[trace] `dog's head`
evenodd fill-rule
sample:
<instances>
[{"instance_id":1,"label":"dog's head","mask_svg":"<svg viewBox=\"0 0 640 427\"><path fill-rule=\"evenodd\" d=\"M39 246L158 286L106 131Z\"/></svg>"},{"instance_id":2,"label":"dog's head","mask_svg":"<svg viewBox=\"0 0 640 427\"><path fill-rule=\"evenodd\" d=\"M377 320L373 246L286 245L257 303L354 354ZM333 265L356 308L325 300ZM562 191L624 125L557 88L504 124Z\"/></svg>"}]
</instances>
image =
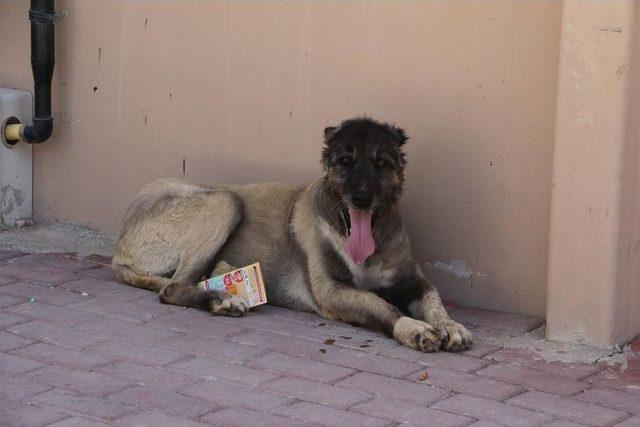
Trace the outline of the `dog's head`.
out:
<instances>
[{"instance_id":1,"label":"dog's head","mask_svg":"<svg viewBox=\"0 0 640 427\"><path fill-rule=\"evenodd\" d=\"M325 179L332 193L336 194L343 203L346 226L351 229L350 235L354 235L354 229L364 229L372 227L377 214L393 205L400 196L404 179L405 157L402 147L408 139L402 129L385 123L381 123L367 118L358 118L345 121L337 127L329 127L325 129L325 146L322 157L326 172ZM371 230L363 235L357 235L358 239L369 239ZM365 247L364 252L370 251L371 247Z\"/></svg>"}]
</instances>

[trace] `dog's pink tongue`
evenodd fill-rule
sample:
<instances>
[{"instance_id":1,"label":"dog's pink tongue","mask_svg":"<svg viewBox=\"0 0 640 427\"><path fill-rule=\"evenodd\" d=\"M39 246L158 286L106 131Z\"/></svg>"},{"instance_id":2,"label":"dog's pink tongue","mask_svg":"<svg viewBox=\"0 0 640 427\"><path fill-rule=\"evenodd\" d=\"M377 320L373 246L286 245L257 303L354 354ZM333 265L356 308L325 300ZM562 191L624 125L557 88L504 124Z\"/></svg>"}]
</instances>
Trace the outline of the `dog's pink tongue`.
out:
<instances>
[{"instance_id":1,"label":"dog's pink tongue","mask_svg":"<svg viewBox=\"0 0 640 427\"><path fill-rule=\"evenodd\" d=\"M346 250L350 257L358 264L364 262L375 250L375 243L372 235L371 226L371 213L367 211L349 209L351 229L347 241Z\"/></svg>"}]
</instances>

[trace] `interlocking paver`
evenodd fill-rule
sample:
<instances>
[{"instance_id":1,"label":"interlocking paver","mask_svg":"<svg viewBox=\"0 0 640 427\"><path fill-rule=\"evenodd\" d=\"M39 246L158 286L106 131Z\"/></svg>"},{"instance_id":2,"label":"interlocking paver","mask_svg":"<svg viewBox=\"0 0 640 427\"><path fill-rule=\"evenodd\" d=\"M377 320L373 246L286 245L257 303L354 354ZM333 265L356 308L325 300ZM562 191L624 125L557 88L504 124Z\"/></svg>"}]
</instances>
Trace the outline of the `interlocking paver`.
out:
<instances>
[{"instance_id":1,"label":"interlocking paver","mask_svg":"<svg viewBox=\"0 0 640 427\"><path fill-rule=\"evenodd\" d=\"M31 265L27 266L19 264L4 264L0 265L0 277L11 278L36 283L45 286L53 286L57 284L72 280L78 277L75 273L57 268L40 265L36 263L32 263Z\"/></svg>"},{"instance_id":2,"label":"interlocking paver","mask_svg":"<svg viewBox=\"0 0 640 427\"><path fill-rule=\"evenodd\" d=\"M23 265L28 268L33 268L34 265L54 268L74 273L84 270L92 269L98 267L98 264L87 260L79 260L70 254L52 253L41 253L39 254L31 254L13 258L9 263L16 265Z\"/></svg>"},{"instance_id":3,"label":"interlocking paver","mask_svg":"<svg viewBox=\"0 0 640 427\"><path fill-rule=\"evenodd\" d=\"M25 303L3 309L4 311L26 317L34 318L63 325L72 326L83 325L104 320L106 316L102 314L84 311L75 310L73 306L64 307L60 307L47 304L42 304L37 302Z\"/></svg>"},{"instance_id":4,"label":"interlocking paver","mask_svg":"<svg viewBox=\"0 0 640 427\"><path fill-rule=\"evenodd\" d=\"M0 374L0 384L2 385L0 388L0 399L15 400L27 399L32 396L51 389L51 386L30 381L7 374Z\"/></svg>"},{"instance_id":5,"label":"interlocking paver","mask_svg":"<svg viewBox=\"0 0 640 427\"><path fill-rule=\"evenodd\" d=\"M419 405L427 405L441 399L449 394L449 391L428 385L423 383L421 384L404 380L392 378L376 374L362 372L338 382L334 385L358 390L383 397L390 397L407 401Z\"/></svg>"},{"instance_id":6,"label":"interlocking paver","mask_svg":"<svg viewBox=\"0 0 640 427\"><path fill-rule=\"evenodd\" d=\"M0 421L3 425L12 426L41 426L56 422L68 417L67 415L52 409L45 409L32 404L27 404L5 400L0 400Z\"/></svg>"},{"instance_id":7,"label":"interlocking paver","mask_svg":"<svg viewBox=\"0 0 640 427\"><path fill-rule=\"evenodd\" d=\"M329 407L308 402L298 402L296 404L276 409L272 413L296 420L310 423L314 423L327 426L339 426L337 425L352 426L381 427L393 424L388 420Z\"/></svg>"},{"instance_id":8,"label":"interlocking paver","mask_svg":"<svg viewBox=\"0 0 640 427\"><path fill-rule=\"evenodd\" d=\"M4 261L21 256L29 255L27 253L19 251L9 250L0 250L0 261Z\"/></svg>"},{"instance_id":9,"label":"interlocking paver","mask_svg":"<svg viewBox=\"0 0 640 427\"><path fill-rule=\"evenodd\" d=\"M404 401L390 398L377 398L351 408L351 411L399 422L409 422L417 425L452 426L465 426L471 423L473 419L466 416L450 413L409 403Z\"/></svg>"},{"instance_id":10,"label":"interlocking paver","mask_svg":"<svg viewBox=\"0 0 640 427\"><path fill-rule=\"evenodd\" d=\"M235 363L239 361L243 361L265 353L266 350L246 345L214 338L198 336L199 335L183 335L157 342L157 346L176 349L202 357L231 362ZM154 331L165 331L149 328L144 328Z\"/></svg>"},{"instance_id":11,"label":"interlocking paver","mask_svg":"<svg viewBox=\"0 0 640 427\"><path fill-rule=\"evenodd\" d=\"M34 343L34 341L17 335L2 331L0 331L0 352L7 352L11 350L29 345Z\"/></svg>"},{"instance_id":12,"label":"interlocking paver","mask_svg":"<svg viewBox=\"0 0 640 427\"><path fill-rule=\"evenodd\" d=\"M454 317L464 322L475 332L475 347L462 353L419 353L379 333L306 313L267 305L255 308L244 318L217 317L202 311L160 304L157 294L117 283L105 257L95 256L79 260L74 254L33 255L0 251L0 423L18 419L36 425L51 423L58 426L103 425L201 425L205 422L228 425L400 425L407 427L422 425L533 425L574 426L578 423L636 425L640 415L640 358L629 354L626 368L601 364L574 363L546 360L533 352L495 345L495 336L518 336L540 325L541 319L463 307L451 307Z\"/></svg>"},{"instance_id":13,"label":"interlocking paver","mask_svg":"<svg viewBox=\"0 0 640 427\"><path fill-rule=\"evenodd\" d=\"M35 343L35 344L13 350L8 353L43 363L64 366L75 369L78 368L86 370L90 370L98 366L111 362L114 358L104 357L100 355L87 353L70 347L64 347L43 343Z\"/></svg>"},{"instance_id":14,"label":"interlocking paver","mask_svg":"<svg viewBox=\"0 0 640 427\"><path fill-rule=\"evenodd\" d=\"M556 375L551 374L526 367L515 365L499 364L495 364L477 372L478 375L485 376L498 380L518 385L521 385L531 389L550 392L562 396L570 396L591 386L587 383Z\"/></svg>"},{"instance_id":15,"label":"interlocking paver","mask_svg":"<svg viewBox=\"0 0 640 427\"><path fill-rule=\"evenodd\" d=\"M505 364L515 364L523 366L527 366L554 375L560 375L578 380L583 379L600 371L604 368L598 364L592 363L571 363L549 360L545 360L540 356L532 352L521 349L511 348L505 348L485 356L487 360L498 362Z\"/></svg>"},{"instance_id":16,"label":"interlocking paver","mask_svg":"<svg viewBox=\"0 0 640 427\"><path fill-rule=\"evenodd\" d=\"M101 427L110 425L104 423L78 416L72 416L74 417L67 418L63 420L49 425L48 427Z\"/></svg>"},{"instance_id":17,"label":"interlocking paver","mask_svg":"<svg viewBox=\"0 0 640 427\"><path fill-rule=\"evenodd\" d=\"M623 391L640 395L640 357L629 357L627 360L626 367L608 367L604 370L584 380L598 386L602 386L614 388Z\"/></svg>"},{"instance_id":18,"label":"interlocking paver","mask_svg":"<svg viewBox=\"0 0 640 427\"><path fill-rule=\"evenodd\" d=\"M208 337L218 338L222 338L242 332L244 328L223 323L213 319L211 314L200 310L190 309L183 309L159 317L145 324L151 327L192 334Z\"/></svg>"},{"instance_id":19,"label":"interlocking paver","mask_svg":"<svg viewBox=\"0 0 640 427\"><path fill-rule=\"evenodd\" d=\"M439 367L427 368L428 376L424 383L440 387L448 390L471 395L500 401L524 391L523 387L498 381L476 375L447 369ZM407 378L415 381L420 379L413 375Z\"/></svg>"},{"instance_id":20,"label":"interlocking paver","mask_svg":"<svg viewBox=\"0 0 640 427\"><path fill-rule=\"evenodd\" d=\"M15 375L45 366L44 364L37 362L21 357L3 353L0 353L0 373L5 374Z\"/></svg>"},{"instance_id":21,"label":"interlocking paver","mask_svg":"<svg viewBox=\"0 0 640 427\"><path fill-rule=\"evenodd\" d=\"M230 408L212 413L202 418L202 420L213 425L224 426L240 426L245 427L262 426L308 426L314 424L305 423L300 421L296 421L275 415L246 409Z\"/></svg>"},{"instance_id":22,"label":"interlocking paver","mask_svg":"<svg viewBox=\"0 0 640 427\"><path fill-rule=\"evenodd\" d=\"M176 332L148 327L142 323L131 320L127 320L114 317L107 316L104 320L80 326L81 330L94 331L106 336L136 343L155 344L163 344L173 338L181 336L181 334ZM181 349L177 345L174 350Z\"/></svg>"},{"instance_id":23,"label":"interlocking paver","mask_svg":"<svg viewBox=\"0 0 640 427\"><path fill-rule=\"evenodd\" d=\"M113 281L108 281L95 278L80 278L80 279L60 284L57 288L67 289L79 294L85 293L92 296L114 300L116 300L120 303L143 297L149 292L144 290L129 286L124 285Z\"/></svg>"},{"instance_id":24,"label":"interlocking paver","mask_svg":"<svg viewBox=\"0 0 640 427\"><path fill-rule=\"evenodd\" d=\"M640 414L640 395L627 393L615 390L604 388L593 388L577 394L573 398L583 401L624 411L627 411L636 414Z\"/></svg>"},{"instance_id":25,"label":"interlocking paver","mask_svg":"<svg viewBox=\"0 0 640 427\"><path fill-rule=\"evenodd\" d=\"M605 426L627 418L629 415L624 412L584 402L566 398L551 394L535 391L530 391L508 400L507 402L518 406L534 410L584 424L596 426Z\"/></svg>"},{"instance_id":26,"label":"interlocking paver","mask_svg":"<svg viewBox=\"0 0 640 427\"><path fill-rule=\"evenodd\" d=\"M274 393L250 387L216 381L203 381L199 383L181 390L182 394L198 397L203 400L210 401L226 407L235 406L261 411L268 411L278 407L282 407L291 403L295 400L290 398Z\"/></svg>"},{"instance_id":27,"label":"interlocking paver","mask_svg":"<svg viewBox=\"0 0 640 427\"><path fill-rule=\"evenodd\" d=\"M89 396L102 396L106 394L115 392L134 385L131 381L117 379L93 372L84 372L79 370L75 370L59 366L49 366L38 369L22 374L22 377L28 380L53 386L59 388L69 390Z\"/></svg>"},{"instance_id":28,"label":"interlocking paver","mask_svg":"<svg viewBox=\"0 0 640 427\"><path fill-rule=\"evenodd\" d=\"M219 406L211 402L204 401L192 396L186 396L170 391L162 389L141 386L125 390L109 395L108 399L112 401L130 404L143 409L153 409L167 415L189 419L194 419L200 416L213 411L219 408Z\"/></svg>"},{"instance_id":29,"label":"interlocking paver","mask_svg":"<svg viewBox=\"0 0 640 427\"><path fill-rule=\"evenodd\" d=\"M42 303L60 306L65 306L82 300L87 298L79 294L70 292L63 289L49 287L45 287L29 283L19 282L0 288L0 293L16 297L21 297L24 302L34 300Z\"/></svg>"},{"instance_id":30,"label":"interlocking paver","mask_svg":"<svg viewBox=\"0 0 640 427\"><path fill-rule=\"evenodd\" d=\"M373 397L371 394L356 390L316 383L305 379L289 377L285 377L263 384L261 388L267 390L289 397L317 403L341 409L345 409L348 407L364 401L369 400Z\"/></svg>"},{"instance_id":31,"label":"interlocking paver","mask_svg":"<svg viewBox=\"0 0 640 427\"><path fill-rule=\"evenodd\" d=\"M543 325L544 321L541 319L533 316L519 315L501 312L487 310L470 307L459 307L450 312L451 317L455 320L471 327L478 326L488 328L494 330L511 331L521 333L530 331Z\"/></svg>"},{"instance_id":32,"label":"interlocking paver","mask_svg":"<svg viewBox=\"0 0 640 427\"><path fill-rule=\"evenodd\" d=\"M223 381L253 386L275 379L278 375L246 367L215 360L203 359L194 359L175 363L166 367L168 369L184 373L208 380L213 381Z\"/></svg>"},{"instance_id":33,"label":"interlocking paver","mask_svg":"<svg viewBox=\"0 0 640 427\"><path fill-rule=\"evenodd\" d=\"M640 427L640 416L633 416L617 424L616 423L616 427Z\"/></svg>"},{"instance_id":34,"label":"interlocking paver","mask_svg":"<svg viewBox=\"0 0 640 427\"><path fill-rule=\"evenodd\" d=\"M204 427L201 423L178 417L171 416L161 413L152 412L148 413L144 413L130 416L126 416L114 423L113 425L120 427Z\"/></svg>"},{"instance_id":35,"label":"interlocking paver","mask_svg":"<svg viewBox=\"0 0 640 427\"><path fill-rule=\"evenodd\" d=\"M407 347L403 346L388 350L381 353L383 355L404 360L415 362L429 366L438 366L465 372L472 372L485 367L491 363L487 361L474 357L470 357L465 354L459 354L447 352L423 353Z\"/></svg>"},{"instance_id":36,"label":"interlocking paver","mask_svg":"<svg viewBox=\"0 0 640 427\"><path fill-rule=\"evenodd\" d=\"M94 313L99 313L125 319L145 322L167 313L161 304L150 306L145 306L131 302L124 301L116 303L112 300L104 298L93 298L86 301L80 302L73 305L73 309L88 311Z\"/></svg>"},{"instance_id":37,"label":"interlocking paver","mask_svg":"<svg viewBox=\"0 0 640 427\"><path fill-rule=\"evenodd\" d=\"M81 276L85 277L89 277L103 280L107 281L111 281L115 282L117 280L113 271L111 267L107 266L89 270L85 270L78 273Z\"/></svg>"},{"instance_id":38,"label":"interlocking paver","mask_svg":"<svg viewBox=\"0 0 640 427\"><path fill-rule=\"evenodd\" d=\"M287 375L309 379L322 383L332 383L355 373L355 370L338 366L328 364L290 355L277 352L272 352L261 357L252 360L246 363L246 365L259 369Z\"/></svg>"},{"instance_id":39,"label":"interlocking paver","mask_svg":"<svg viewBox=\"0 0 640 427\"><path fill-rule=\"evenodd\" d=\"M244 334L231 337L232 341L238 342L302 357L340 366L393 376L400 377L419 370L425 366L419 364L340 347L326 345L316 342L293 337L288 337L267 332L250 331Z\"/></svg>"},{"instance_id":40,"label":"interlocking paver","mask_svg":"<svg viewBox=\"0 0 640 427\"><path fill-rule=\"evenodd\" d=\"M31 400L40 406L59 410L63 412L75 415L84 415L94 417L109 422L126 415L140 412L136 407L126 402L114 402L97 397L80 394L68 390L54 389L33 397Z\"/></svg>"},{"instance_id":41,"label":"interlocking paver","mask_svg":"<svg viewBox=\"0 0 640 427\"><path fill-rule=\"evenodd\" d=\"M86 348L86 352L97 354L114 360L127 361L144 365L155 366L161 366L189 358L188 354L175 349L162 348L142 343L135 343L119 340L111 340Z\"/></svg>"},{"instance_id":42,"label":"interlocking paver","mask_svg":"<svg viewBox=\"0 0 640 427\"><path fill-rule=\"evenodd\" d=\"M0 308L5 307L7 307L19 304L25 302L24 298L20 298L12 296L2 294L2 290L0 288Z\"/></svg>"},{"instance_id":43,"label":"interlocking paver","mask_svg":"<svg viewBox=\"0 0 640 427\"><path fill-rule=\"evenodd\" d=\"M56 345L61 346L83 349L94 344L108 340L110 337L106 335L81 329L72 325L66 324L56 324L48 322L44 320L34 320L29 322L8 327L6 330L12 333L26 337L30 339Z\"/></svg>"},{"instance_id":44,"label":"interlocking paver","mask_svg":"<svg viewBox=\"0 0 640 427\"><path fill-rule=\"evenodd\" d=\"M9 326L27 322L32 319L23 316L16 315L7 313L0 311L0 329L3 329Z\"/></svg>"},{"instance_id":45,"label":"interlocking paver","mask_svg":"<svg viewBox=\"0 0 640 427\"><path fill-rule=\"evenodd\" d=\"M455 413L462 414L478 419L497 423L509 426L516 426L520 427L529 426L538 426L546 423L552 420L550 416L531 410L509 405L492 400L461 394L459 394L435 403L431 408L435 408Z\"/></svg>"},{"instance_id":46,"label":"interlocking paver","mask_svg":"<svg viewBox=\"0 0 640 427\"><path fill-rule=\"evenodd\" d=\"M115 362L110 364L101 366L95 369L95 371L111 377L134 382L138 385L147 387L149 389L159 389L163 390L174 391L199 382L201 379L197 377L176 372L165 369L126 362Z\"/></svg>"}]
</instances>

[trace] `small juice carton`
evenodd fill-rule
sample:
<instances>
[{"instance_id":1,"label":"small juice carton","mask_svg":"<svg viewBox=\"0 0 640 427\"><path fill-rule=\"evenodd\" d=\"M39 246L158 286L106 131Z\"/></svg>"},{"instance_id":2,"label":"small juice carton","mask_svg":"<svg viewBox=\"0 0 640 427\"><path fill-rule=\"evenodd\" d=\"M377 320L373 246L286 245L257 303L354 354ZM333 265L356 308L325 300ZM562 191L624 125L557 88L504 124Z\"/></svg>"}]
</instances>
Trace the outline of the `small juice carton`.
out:
<instances>
[{"instance_id":1,"label":"small juice carton","mask_svg":"<svg viewBox=\"0 0 640 427\"><path fill-rule=\"evenodd\" d=\"M255 263L211 278L197 284L198 288L205 290L219 290L226 291L245 300L250 307L258 306L267 302L266 294L259 263Z\"/></svg>"}]
</instances>

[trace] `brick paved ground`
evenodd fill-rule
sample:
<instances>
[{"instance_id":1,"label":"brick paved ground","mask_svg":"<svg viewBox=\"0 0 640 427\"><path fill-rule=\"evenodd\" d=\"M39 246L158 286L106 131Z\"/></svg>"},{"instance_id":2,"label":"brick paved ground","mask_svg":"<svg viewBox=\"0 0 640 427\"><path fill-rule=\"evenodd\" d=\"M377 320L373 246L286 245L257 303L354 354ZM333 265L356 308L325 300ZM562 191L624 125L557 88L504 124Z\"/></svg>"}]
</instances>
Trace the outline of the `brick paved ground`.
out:
<instances>
[{"instance_id":1,"label":"brick paved ground","mask_svg":"<svg viewBox=\"0 0 640 427\"><path fill-rule=\"evenodd\" d=\"M214 424L219 425L360 425L383 426L442 425L446 426L535 425L640 425L640 357L630 357L627 370L602 364L548 362L522 350L501 347L489 342L492 334L520 335L541 325L537 319L452 306L454 316L472 328L478 337L474 349L462 354L422 354L372 332L298 312L267 306L254 310L242 319L213 317L203 312L162 305L154 294L116 283L103 257L94 256L79 260L69 255L47 255L0 251L0 424L72 426L128 425L171 426Z\"/></svg>"}]
</instances>

